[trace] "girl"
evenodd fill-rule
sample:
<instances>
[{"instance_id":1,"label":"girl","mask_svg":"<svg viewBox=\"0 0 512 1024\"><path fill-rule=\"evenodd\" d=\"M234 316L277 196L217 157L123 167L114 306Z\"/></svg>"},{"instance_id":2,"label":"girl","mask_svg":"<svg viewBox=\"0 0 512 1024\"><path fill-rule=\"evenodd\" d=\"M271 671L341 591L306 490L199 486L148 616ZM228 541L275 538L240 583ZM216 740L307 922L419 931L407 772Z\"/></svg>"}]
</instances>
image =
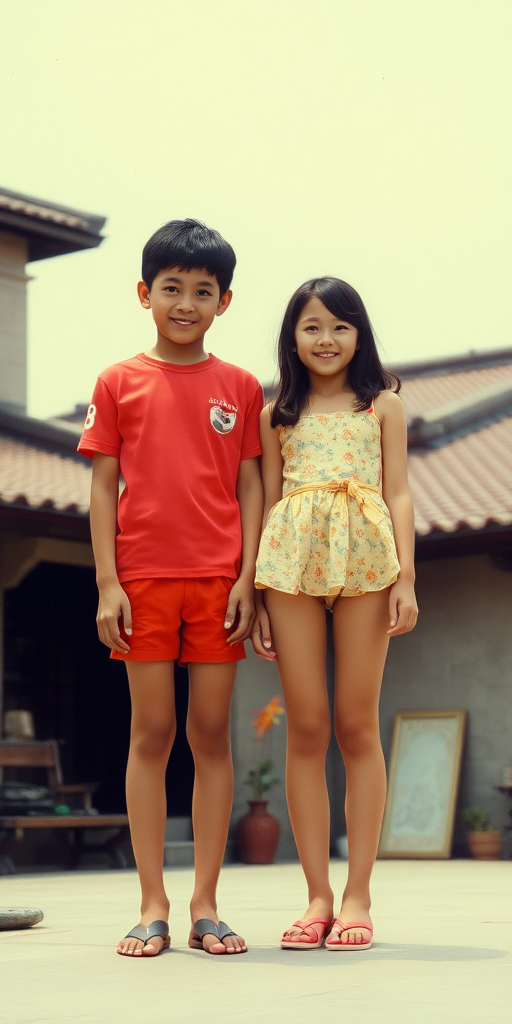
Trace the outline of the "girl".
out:
<instances>
[{"instance_id":1,"label":"girl","mask_svg":"<svg viewBox=\"0 0 512 1024\"><path fill-rule=\"evenodd\" d=\"M370 915L370 877L376 854L385 800L385 768L379 734L378 701L389 638L413 629L417 619L413 562L414 522L406 469L407 430L396 377L381 366L367 312L357 292L342 280L326 277L306 281L294 294L285 313L279 341L280 382L276 399L262 411L263 476L265 492L264 526L257 563L256 586L260 592L252 640L258 655L277 660L287 708L287 797L293 832L308 886L309 904L305 913L282 937L282 948L314 949L323 945L332 950L361 950L371 947L373 931ZM333 612L335 660L335 732L347 771L346 816L350 865L339 916L333 919L333 893L329 883L329 809L325 773L325 760L331 729L325 670L326 638L325 607Z\"/></svg>"}]
</instances>

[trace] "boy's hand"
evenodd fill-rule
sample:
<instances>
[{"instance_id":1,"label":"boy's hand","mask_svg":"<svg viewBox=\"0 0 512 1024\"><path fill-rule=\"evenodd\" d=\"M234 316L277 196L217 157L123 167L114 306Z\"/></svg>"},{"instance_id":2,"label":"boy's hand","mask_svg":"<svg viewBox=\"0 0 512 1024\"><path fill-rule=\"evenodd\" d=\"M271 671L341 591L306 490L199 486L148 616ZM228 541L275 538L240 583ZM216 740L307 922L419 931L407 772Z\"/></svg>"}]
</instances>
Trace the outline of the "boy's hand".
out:
<instances>
[{"instance_id":1,"label":"boy's hand","mask_svg":"<svg viewBox=\"0 0 512 1024\"><path fill-rule=\"evenodd\" d=\"M233 586L230 593L226 612L224 625L226 629L231 629L238 612L239 620L237 628L227 639L228 644L243 641L249 637L254 617L253 582L247 582L240 577Z\"/></svg>"},{"instance_id":2,"label":"boy's hand","mask_svg":"<svg viewBox=\"0 0 512 1024\"><path fill-rule=\"evenodd\" d=\"M411 631L416 625L418 610L413 583L399 578L395 584L391 587L389 597L390 627L387 633L390 637L395 636Z\"/></svg>"},{"instance_id":3,"label":"boy's hand","mask_svg":"<svg viewBox=\"0 0 512 1024\"><path fill-rule=\"evenodd\" d=\"M255 616L251 632L251 640L253 648L256 654L266 660L274 661L276 658L276 654L272 647L271 631L269 618L261 591L256 591L255 604Z\"/></svg>"},{"instance_id":4,"label":"boy's hand","mask_svg":"<svg viewBox=\"0 0 512 1024\"><path fill-rule=\"evenodd\" d=\"M119 621L122 615L125 634L131 635L132 624L130 603L127 596L120 584L116 581L99 587L99 601L97 617L98 638L108 647L120 653L127 653L130 649L120 636Z\"/></svg>"}]
</instances>

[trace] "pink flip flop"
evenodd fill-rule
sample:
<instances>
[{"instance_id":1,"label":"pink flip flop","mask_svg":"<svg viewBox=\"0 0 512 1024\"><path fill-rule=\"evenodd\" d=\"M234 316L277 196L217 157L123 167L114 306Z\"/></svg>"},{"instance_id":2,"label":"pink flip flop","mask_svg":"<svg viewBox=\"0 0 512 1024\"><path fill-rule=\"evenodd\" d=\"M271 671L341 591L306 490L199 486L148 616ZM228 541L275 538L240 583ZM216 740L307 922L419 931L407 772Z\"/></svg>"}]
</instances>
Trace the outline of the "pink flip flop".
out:
<instances>
[{"instance_id":1,"label":"pink flip flop","mask_svg":"<svg viewBox=\"0 0 512 1024\"><path fill-rule=\"evenodd\" d=\"M286 949L299 949L304 950L317 949L321 947L326 933L332 926L332 919L313 918L307 921L303 920L296 921L292 927L300 927L303 934L291 935L291 931L285 931L281 943L281 948Z\"/></svg>"},{"instance_id":2,"label":"pink flip flop","mask_svg":"<svg viewBox=\"0 0 512 1024\"><path fill-rule=\"evenodd\" d=\"M325 948L330 950L345 951L363 950L371 948L373 937L373 927L368 922L358 921L352 921L347 923L343 923L340 918L335 918L332 925L332 929L336 927L340 929L340 936L337 940L330 942L326 940L325 944ZM353 941L345 942L341 942L341 936L344 932L351 931L358 928L364 929L370 932L371 936L370 941L362 942Z\"/></svg>"}]
</instances>

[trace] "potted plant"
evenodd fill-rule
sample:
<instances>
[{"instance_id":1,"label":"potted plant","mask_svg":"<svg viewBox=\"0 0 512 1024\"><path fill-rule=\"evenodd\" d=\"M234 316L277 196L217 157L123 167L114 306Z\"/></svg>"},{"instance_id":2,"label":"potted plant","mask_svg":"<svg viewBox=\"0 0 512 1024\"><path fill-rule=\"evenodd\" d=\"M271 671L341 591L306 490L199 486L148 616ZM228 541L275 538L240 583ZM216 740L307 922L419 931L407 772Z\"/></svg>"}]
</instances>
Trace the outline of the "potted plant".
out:
<instances>
[{"instance_id":1,"label":"potted plant","mask_svg":"<svg viewBox=\"0 0 512 1024\"><path fill-rule=\"evenodd\" d=\"M250 769L244 782L252 791L252 799L249 799L249 810L238 822L237 833L242 859L245 863L258 864L272 863L276 852L280 833L280 824L277 818L267 811L268 800L264 799L269 790L281 780L273 774L273 761L269 755L270 731L274 725L278 725L284 710L279 697L274 697L263 709L253 712L253 723L255 730L255 743L258 749L257 766Z\"/></svg>"},{"instance_id":2,"label":"potted plant","mask_svg":"<svg viewBox=\"0 0 512 1024\"><path fill-rule=\"evenodd\" d=\"M468 842L471 854L476 859L489 860L500 859L503 841L502 832L492 827L487 811L472 807L463 810L462 815L466 827Z\"/></svg>"}]
</instances>

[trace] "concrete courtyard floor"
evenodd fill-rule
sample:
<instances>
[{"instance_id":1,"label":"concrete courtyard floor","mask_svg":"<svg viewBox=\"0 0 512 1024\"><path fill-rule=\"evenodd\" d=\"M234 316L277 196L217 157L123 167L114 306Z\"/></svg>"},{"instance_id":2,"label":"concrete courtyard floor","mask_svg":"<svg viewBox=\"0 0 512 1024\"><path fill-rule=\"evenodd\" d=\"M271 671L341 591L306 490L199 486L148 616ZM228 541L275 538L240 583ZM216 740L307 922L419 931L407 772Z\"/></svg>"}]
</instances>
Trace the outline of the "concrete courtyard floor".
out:
<instances>
[{"instance_id":1,"label":"concrete courtyard floor","mask_svg":"<svg viewBox=\"0 0 512 1024\"><path fill-rule=\"evenodd\" d=\"M487 1024L512 1020L512 862L455 861L381 861L376 864L373 886L375 945L369 952L350 953L281 951L277 946L282 930L300 916L306 895L299 865L229 866L223 870L219 894L220 915L245 936L251 951L244 955L216 957L188 949L188 899L192 885L192 872L184 868L166 872L167 887L174 904L171 919L172 948L155 959L133 960L115 955L115 943L136 922L139 893L135 871L115 871L20 875L0 879L0 904L5 907L40 907L46 916L39 926L22 932L0 932L0 1024L142 1024L259 1024L263 1022L313 1024L350 1021L356 1024ZM339 894L347 866L338 860L332 864L332 880Z\"/></svg>"}]
</instances>

